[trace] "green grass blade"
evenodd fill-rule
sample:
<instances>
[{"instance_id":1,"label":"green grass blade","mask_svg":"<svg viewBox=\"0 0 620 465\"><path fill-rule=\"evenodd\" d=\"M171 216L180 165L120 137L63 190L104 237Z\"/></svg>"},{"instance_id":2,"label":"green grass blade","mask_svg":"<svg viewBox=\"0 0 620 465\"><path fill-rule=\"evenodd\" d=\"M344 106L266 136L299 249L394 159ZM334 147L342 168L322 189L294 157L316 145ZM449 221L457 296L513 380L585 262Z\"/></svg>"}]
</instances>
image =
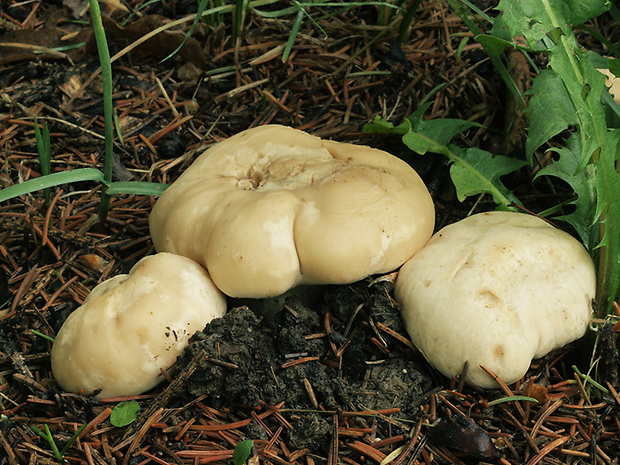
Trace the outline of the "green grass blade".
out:
<instances>
[{"instance_id":1,"label":"green grass blade","mask_svg":"<svg viewBox=\"0 0 620 465\"><path fill-rule=\"evenodd\" d=\"M291 52L297 36L301 27L302 23L305 13L303 9L299 9L292 27L284 49L282 57L282 62L286 62Z\"/></svg>"},{"instance_id":2,"label":"green grass blade","mask_svg":"<svg viewBox=\"0 0 620 465\"><path fill-rule=\"evenodd\" d=\"M118 117L118 113L116 108L114 108L114 124L116 133L120 144L123 145L124 141L120 124Z\"/></svg>"},{"instance_id":3,"label":"green grass blade","mask_svg":"<svg viewBox=\"0 0 620 465\"><path fill-rule=\"evenodd\" d=\"M160 61L161 64L165 62L177 54L181 48L185 45L186 41L190 38L198 24L205 10L208 5L208 0L200 0L198 5L198 9L196 15L192 24L189 30L186 34L181 44L167 56Z\"/></svg>"},{"instance_id":4,"label":"green grass blade","mask_svg":"<svg viewBox=\"0 0 620 465\"><path fill-rule=\"evenodd\" d=\"M114 127L113 114L112 89L112 71L109 51L104 28L103 27L100 9L97 0L89 0L93 24L93 30L97 47L102 72L104 115L105 152L104 159L104 171L103 171L105 183L102 189L101 201L99 213L99 217L101 221L105 221L109 209L110 199L108 194L106 184L112 183Z\"/></svg>"},{"instance_id":5,"label":"green grass blade","mask_svg":"<svg viewBox=\"0 0 620 465\"><path fill-rule=\"evenodd\" d=\"M129 181L118 182L114 182L109 185L108 191L110 195L123 194L147 195L160 196L169 186L165 184L151 182Z\"/></svg>"},{"instance_id":6,"label":"green grass blade","mask_svg":"<svg viewBox=\"0 0 620 465\"><path fill-rule=\"evenodd\" d=\"M407 40L409 33L409 29L414 19L422 0L416 0L412 6L406 9L400 24L399 33L399 40L402 44Z\"/></svg>"},{"instance_id":7,"label":"green grass blade","mask_svg":"<svg viewBox=\"0 0 620 465\"><path fill-rule=\"evenodd\" d=\"M51 174L51 146L49 130L46 122L42 134L39 127L36 115L34 118L34 128L37 150L41 168L41 175L44 176ZM50 188L46 188L44 191L45 206L48 207L51 202L51 192Z\"/></svg>"},{"instance_id":8,"label":"green grass blade","mask_svg":"<svg viewBox=\"0 0 620 465\"><path fill-rule=\"evenodd\" d=\"M55 342L55 338L49 336L38 331L33 329L33 330L29 331L34 335L41 338L53 343Z\"/></svg>"},{"instance_id":9,"label":"green grass blade","mask_svg":"<svg viewBox=\"0 0 620 465\"><path fill-rule=\"evenodd\" d=\"M57 462L62 464L65 463L63 456L63 454L59 451L57 446L54 440L48 425L45 423L45 431L41 431L41 430L32 424L31 429L43 439L47 441L51 448L55 458Z\"/></svg>"},{"instance_id":10,"label":"green grass blade","mask_svg":"<svg viewBox=\"0 0 620 465\"><path fill-rule=\"evenodd\" d=\"M82 432L84 431L88 424L86 423L79 428L66 444L60 452L60 453L64 458L64 455L70 448L74 443Z\"/></svg>"},{"instance_id":11,"label":"green grass blade","mask_svg":"<svg viewBox=\"0 0 620 465\"><path fill-rule=\"evenodd\" d=\"M246 15L248 10L249 6L248 0L235 0L235 3L233 13L233 27L232 34L235 41L241 37Z\"/></svg>"},{"instance_id":12,"label":"green grass blade","mask_svg":"<svg viewBox=\"0 0 620 465\"><path fill-rule=\"evenodd\" d=\"M616 57L620 57L620 50L610 41L596 30L592 28L582 24L581 28L586 32L591 35L598 40L608 48Z\"/></svg>"},{"instance_id":13,"label":"green grass blade","mask_svg":"<svg viewBox=\"0 0 620 465\"><path fill-rule=\"evenodd\" d=\"M74 170L55 173L26 181L22 183L0 190L0 203L16 197L38 191L43 189L65 184L86 181L94 181L103 182L104 178L103 174L100 170L93 168L83 168Z\"/></svg>"},{"instance_id":14,"label":"green grass blade","mask_svg":"<svg viewBox=\"0 0 620 465\"><path fill-rule=\"evenodd\" d=\"M492 25L493 23L493 18L488 15L474 4L467 0L460 0L462 4L466 5L466 6L485 21Z\"/></svg>"}]
</instances>

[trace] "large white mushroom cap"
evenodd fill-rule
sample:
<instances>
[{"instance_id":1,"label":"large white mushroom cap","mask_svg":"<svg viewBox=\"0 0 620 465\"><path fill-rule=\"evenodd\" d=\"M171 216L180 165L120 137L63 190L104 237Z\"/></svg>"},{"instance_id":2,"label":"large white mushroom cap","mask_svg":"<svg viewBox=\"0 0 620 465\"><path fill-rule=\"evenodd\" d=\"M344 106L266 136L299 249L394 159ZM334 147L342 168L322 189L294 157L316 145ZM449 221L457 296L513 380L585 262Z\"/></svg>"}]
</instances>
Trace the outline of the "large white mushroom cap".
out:
<instances>
[{"instance_id":1,"label":"large white mushroom cap","mask_svg":"<svg viewBox=\"0 0 620 465\"><path fill-rule=\"evenodd\" d=\"M189 257L205 266L216 285L229 296L260 298L276 296L301 283L343 284L353 282L370 275L395 270L421 248L431 236L434 225L434 206L429 193L419 176L407 163L383 151L363 146L327 141L292 128L275 125L268 125L245 131L216 144L199 157L158 199L150 216L150 232L156 250L171 252Z\"/></svg>"},{"instance_id":2,"label":"large white mushroom cap","mask_svg":"<svg viewBox=\"0 0 620 465\"><path fill-rule=\"evenodd\" d=\"M226 310L226 297L216 288L205 269L188 258L167 253L144 257L126 274L116 276L96 286L78 309L69 315L58 333L52 348L51 359L54 377L63 389L73 392L81 391L88 394L100 388L100 397L112 397L139 394L152 388L162 381L161 370L169 368L187 345L189 338L214 318L222 316Z\"/></svg>"},{"instance_id":3,"label":"large white mushroom cap","mask_svg":"<svg viewBox=\"0 0 620 465\"><path fill-rule=\"evenodd\" d=\"M493 212L474 215L444 228L434 235L425 247L402 267L396 282L395 296L400 305L406 328L413 342L435 368L448 377L461 373L465 362L469 361L468 380L475 385L486 388L498 387L493 379L478 366L484 365L509 384L517 381L525 374L533 358L538 358L582 336L588 327L596 286L595 267L585 248L570 235L551 226L541 219L523 214L507 212Z\"/></svg>"}]
</instances>

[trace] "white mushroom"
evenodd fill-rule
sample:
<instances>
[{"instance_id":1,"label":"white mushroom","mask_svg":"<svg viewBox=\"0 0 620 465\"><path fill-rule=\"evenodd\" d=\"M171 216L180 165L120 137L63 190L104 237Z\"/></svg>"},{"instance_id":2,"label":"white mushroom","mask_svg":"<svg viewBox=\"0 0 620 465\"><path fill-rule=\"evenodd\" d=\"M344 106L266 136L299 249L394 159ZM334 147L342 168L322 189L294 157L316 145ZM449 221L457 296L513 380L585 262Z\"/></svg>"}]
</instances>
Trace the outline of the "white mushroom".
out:
<instances>
[{"instance_id":1,"label":"white mushroom","mask_svg":"<svg viewBox=\"0 0 620 465\"><path fill-rule=\"evenodd\" d=\"M427 189L418 175L407 163L383 151L363 146L327 141L295 129L276 125L269 125L248 130L216 144L199 157L157 201L150 216L150 230L155 249L188 256L205 266L217 286L229 296L260 298L276 296L301 283L343 284L353 282L370 275L395 270L421 248L431 236L434 224L434 206Z\"/></svg>"},{"instance_id":2,"label":"white mushroom","mask_svg":"<svg viewBox=\"0 0 620 465\"><path fill-rule=\"evenodd\" d=\"M100 388L102 397L124 396L142 393L157 385L162 380L161 369L169 368L187 345L189 338L214 318L222 316L226 310L226 299L214 285L203 267L188 258L167 253L144 257L126 274L116 276L96 286L78 309L71 313L60 329L53 345L51 355L52 369L56 380L63 389L73 392L81 391L88 394Z\"/></svg>"},{"instance_id":3,"label":"white mushroom","mask_svg":"<svg viewBox=\"0 0 620 465\"><path fill-rule=\"evenodd\" d=\"M551 226L541 219L523 214L507 212L494 212L475 215L444 228L434 235L425 247L402 267L396 282L395 296L400 305L406 328L412 340L433 366L446 376L451 377L462 372L465 362L469 361L468 380L475 385L486 388L498 387L493 379L478 366L483 364L508 384L518 381L525 374L533 358L538 358L584 335L589 322L596 285L595 267L585 248L570 235Z\"/></svg>"}]
</instances>

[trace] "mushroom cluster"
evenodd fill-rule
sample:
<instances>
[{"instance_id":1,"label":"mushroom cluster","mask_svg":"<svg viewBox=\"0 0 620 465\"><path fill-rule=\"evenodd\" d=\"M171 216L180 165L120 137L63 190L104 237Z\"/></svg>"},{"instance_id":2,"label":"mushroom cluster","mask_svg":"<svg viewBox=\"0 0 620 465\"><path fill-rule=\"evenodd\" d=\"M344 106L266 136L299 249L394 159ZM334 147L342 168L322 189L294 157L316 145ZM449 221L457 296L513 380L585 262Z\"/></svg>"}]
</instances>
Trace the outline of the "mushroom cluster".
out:
<instances>
[{"instance_id":1,"label":"mushroom cluster","mask_svg":"<svg viewBox=\"0 0 620 465\"><path fill-rule=\"evenodd\" d=\"M267 125L242 132L214 145L197 159L158 199L150 216L150 232L156 250L171 252L189 257L206 267L215 284L226 294L233 297L267 298L279 295L300 284L343 284L357 281L369 275L392 271L404 263L428 241L434 229L434 204L425 185L413 168L395 156L374 148L325 140L292 128L276 125Z\"/></svg>"},{"instance_id":2,"label":"mushroom cluster","mask_svg":"<svg viewBox=\"0 0 620 465\"><path fill-rule=\"evenodd\" d=\"M433 366L446 376L451 377L461 373L468 361L467 379L473 384L485 388L498 387L493 378L479 366L487 367L507 384L514 383L525 374L532 360L583 336L589 323L596 286L595 267L586 249L573 237L534 216L510 212L492 212L477 214L445 227L435 234L424 248L401 268L395 287L395 297L401 307L402 316L411 339Z\"/></svg>"},{"instance_id":3,"label":"mushroom cluster","mask_svg":"<svg viewBox=\"0 0 620 465\"><path fill-rule=\"evenodd\" d=\"M434 235L434 203L422 180L407 163L385 152L368 147L328 141L288 127L269 125L248 130L216 144L199 157L156 202L149 219L152 240L158 254L143 259L126 275L117 276L97 286L81 306L64 322L52 350L52 366L57 381L65 390L91 392L99 389L102 396L130 395L146 391L161 381L160 371L172 365L192 334L226 311L225 294L232 297L268 298L281 295L300 284L345 284L402 267L394 288L410 338L433 365L448 378L460 373L468 361L468 381L483 388L495 387L495 382L480 366L490 369L509 384L523 377L532 360L585 334L595 290L595 270L588 252L573 238L536 217L505 212L478 214L446 227Z\"/></svg>"}]
</instances>

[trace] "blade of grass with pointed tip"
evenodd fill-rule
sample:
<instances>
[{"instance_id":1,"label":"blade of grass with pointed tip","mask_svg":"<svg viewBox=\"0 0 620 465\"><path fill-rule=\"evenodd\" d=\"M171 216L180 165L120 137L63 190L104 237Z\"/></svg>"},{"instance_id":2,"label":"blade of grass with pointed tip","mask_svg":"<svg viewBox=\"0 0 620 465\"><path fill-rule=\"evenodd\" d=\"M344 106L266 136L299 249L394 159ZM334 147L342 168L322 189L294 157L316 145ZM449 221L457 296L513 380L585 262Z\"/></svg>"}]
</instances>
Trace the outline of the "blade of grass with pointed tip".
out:
<instances>
[{"instance_id":1,"label":"blade of grass with pointed tip","mask_svg":"<svg viewBox=\"0 0 620 465\"><path fill-rule=\"evenodd\" d=\"M189 30L186 34L183 40L179 46L168 55L160 61L161 64L165 62L177 54L185 44L187 40L191 37L201 18L208 5L208 0L200 0L198 4L198 9L196 15L192 24Z\"/></svg>"},{"instance_id":2,"label":"blade of grass with pointed tip","mask_svg":"<svg viewBox=\"0 0 620 465\"><path fill-rule=\"evenodd\" d=\"M104 182L104 175L100 170L93 168L83 168L74 170L55 173L26 181L9 187L4 189L0 190L0 203L4 201L47 188L65 184L86 181L91 181Z\"/></svg>"},{"instance_id":3,"label":"blade of grass with pointed tip","mask_svg":"<svg viewBox=\"0 0 620 465\"><path fill-rule=\"evenodd\" d=\"M282 62L286 62L289 57L298 34L302 24L303 19L305 15L304 9L299 9L298 11L284 48L282 58Z\"/></svg>"},{"instance_id":4,"label":"blade of grass with pointed tip","mask_svg":"<svg viewBox=\"0 0 620 465\"><path fill-rule=\"evenodd\" d=\"M62 449L61 451L60 449L60 454L64 457L65 453L68 451L88 425L89 424L85 423L76 431Z\"/></svg>"}]
</instances>

